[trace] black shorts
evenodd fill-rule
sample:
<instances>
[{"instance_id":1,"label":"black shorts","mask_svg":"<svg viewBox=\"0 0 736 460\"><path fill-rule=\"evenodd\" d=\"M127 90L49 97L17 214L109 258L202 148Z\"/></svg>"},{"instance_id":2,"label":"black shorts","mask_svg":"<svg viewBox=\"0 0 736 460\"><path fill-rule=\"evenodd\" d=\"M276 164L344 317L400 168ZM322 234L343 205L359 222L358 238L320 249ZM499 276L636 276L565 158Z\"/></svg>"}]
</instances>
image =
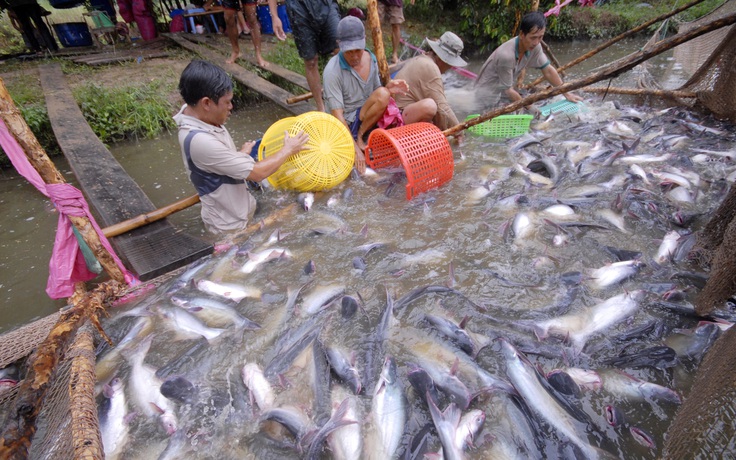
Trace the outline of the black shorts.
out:
<instances>
[{"instance_id":1,"label":"black shorts","mask_svg":"<svg viewBox=\"0 0 736 460\"><path fill-rule=\"evenodd\" d=\"M300 57L305 60L310 60L318 54L323 55L330 55L338 48L337 41L337 26L340 20L340 15L337 3L331 0L286 0L286 9L294 38Z\"/></svg>"},{"instance_id":2,"label":"black shorts","mask_svg":"<svg viewBox=\"0 0 736 460\"><path fill-rule=\"evenodd\" d=\"M228 9L230 9L238 11L241 9L240 0L221 0L222 7Z\"/></svg>"}]
</instances>

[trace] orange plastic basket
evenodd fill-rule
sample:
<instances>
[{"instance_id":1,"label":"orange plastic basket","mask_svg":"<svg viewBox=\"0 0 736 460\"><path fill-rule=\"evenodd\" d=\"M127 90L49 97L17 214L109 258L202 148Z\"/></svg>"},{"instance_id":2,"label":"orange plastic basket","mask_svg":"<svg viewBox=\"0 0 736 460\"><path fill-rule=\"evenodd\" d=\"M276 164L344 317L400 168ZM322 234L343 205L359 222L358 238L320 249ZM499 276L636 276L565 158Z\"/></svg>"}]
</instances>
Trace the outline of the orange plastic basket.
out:
<instances>
[{"instance_id":1,"label":"orange plastic basket","mask_svg":"<svg viewBox=\"0 0 736 460\"><path fill-rule=\"evenodd\" d=\"M419 122L388 130L376 129L370 134L366 151L366 163L372 168L376 169L403 166L407 176L406 195L409 200L419 194L442 185L452 178L454 171L454 164L453 153L448 141L440 129L430 123Z\"/></svg>"}]
</instances>

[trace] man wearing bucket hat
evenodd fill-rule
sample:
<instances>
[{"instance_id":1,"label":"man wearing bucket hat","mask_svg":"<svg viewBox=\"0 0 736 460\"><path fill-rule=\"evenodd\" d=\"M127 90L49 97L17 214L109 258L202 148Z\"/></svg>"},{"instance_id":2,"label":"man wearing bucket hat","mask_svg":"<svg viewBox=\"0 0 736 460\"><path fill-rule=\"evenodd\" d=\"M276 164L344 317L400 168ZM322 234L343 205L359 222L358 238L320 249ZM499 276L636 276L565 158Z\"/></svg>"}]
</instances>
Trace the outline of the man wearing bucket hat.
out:
<instances>
[{"instance_id":1,"label":"man wearing bucket hat","mask_svg":"<svg viewBox=\"0 0 736 460\"><path fill-rule=\"evenodd\" d=\"M447 31L437 40L426 40L431 50L426 54L417 56L400 65L396 78L406 80L410 89L407 93L396 96L396 102L401 111L406 124L422 121L432 122L442 130L446 129L459 123L457 118L449 104L445 95L442 74L453 67L463 67L468 64L461 56L463 48L463 42L456 34Z\"/></svg>"},{"instance_id":2,"label":"man wearing bucket hat","mask_svg":"<svg viewBox=\"0 0 736 460\"><path fill-rule=\"evenodd\" d=\"M486 109L508 104L523 99L514 86L521 72L528 67L540 69L546 80L554 86L560 86L563 82L556 70L542 50L541 42L546 28L546 19L542 13L532 12L524 16L520 24L520 32L518 36L500 45L489 57L485 62L475 83L477 97ZM565 97L572 102L580 102L582 98L572 93L565 93Z\"/></svg>"},{"instance_id":3,"label":"man wearing bucket hat","mask_svg":"<svg viewBox=\"0 0 736 460\"><path fill-rule=\"evenodd\" d=\"M324 70L324 96L327 109L349 129L355 140L356 154L355 168L361 173L365 171L365 159L362 151L365 147L365 135L384 117L390 105L392 97L409 89L403 80L392 80L385 88L381 85L376 57L369 51L365 49L365 30L361 20L353 16L348 16L340 20L337 33L340 52L331 58Z\"/></svg>"},{"instance_id":4,"label":"man wearing bucket hat","mask_svg":"<svg viewBox=\"0 0 736 460\"><path fill-rule=\"evenodd\" d=\"M285 133L283 147L277 152L257 162L249 155L256 142L245 142L239 151L224 125L232 108L232 81L227 73L218 66L202 60L194 60L182 72L179 83L179 91L186 104L173 118L178 126L178 135L184 162L192 182L201 200L201 216L206 229L213 233L232 232L244 229L255 210L256 203L245 180L260 182L275 172L292 155L299 152L309 139L303 131L292 137Z\"/></svg>"}]
</instances>

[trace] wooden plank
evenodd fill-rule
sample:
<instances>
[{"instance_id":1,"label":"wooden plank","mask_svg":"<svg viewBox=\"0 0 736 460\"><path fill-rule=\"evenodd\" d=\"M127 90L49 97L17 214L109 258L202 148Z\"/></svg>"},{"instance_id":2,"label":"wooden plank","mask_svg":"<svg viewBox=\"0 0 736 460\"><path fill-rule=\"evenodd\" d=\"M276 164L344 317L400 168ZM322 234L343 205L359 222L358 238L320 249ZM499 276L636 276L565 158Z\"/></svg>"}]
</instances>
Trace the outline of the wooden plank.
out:
<instances>
[{"instance_id":1,"label":"wooden plank","mask_svg":"<svg viewBox=\"0 0 736 460\"><path fill-rule=\"evenodd\" d=\"M140 58L145 59L163 58L171 56L171 53L163 51L157 52L146 52L148 53L133 52L127 51L129 52L117 53L109 53L99 56L89 56L73 59L74 62L92 66L123 62L136 60Z\"/></svg>"},{"instance_id":2,"label":"wooden plank","mask_svg":"<svg viewBox=\"0 0 736 460\"><path fill-rule=\"evenodd\" d=\"M154 210L154 205L96 136L85 120L74 98L58 63L40 65L38 69L45 96L50 121L56 138L101 226L105 227ZM111 239L116 251L130 269L142 280L150 279L177 268L212 252L212 245L177 230L165 219Z\"/></svg>"},{"instance_id":3,"label":"wooden plank","mask_svg":"<svg viewBox=\"0 0 736 460\"><path fill-rule=\"evenodd\" d=\"M183 37L182 34L163 34L171 39L184 48L197 54L202 58L220 66L229 73L239 82L250 89L259 93L279 106L295 115L299 115L303 113L316 110L315 106L307 102L301 102L294 104L287 104L286 100L294 95L287 91L236 64L226 64L226 56L218 53L213 53L212 49L192 42Z\"/></svg>"},{"instance_id":4,"label":"wooden plank","mask_svg":"<svg viewBox=\"0 0 736 460\"><path fill-rule=\"evenodd\" d=\"M243 58L253 65L271 73L283 79L308 91L310 90L306 77L276 64L271 62L268 67L259 66L254 55L243 53ZM218 40L214 43L205 36L193 34L188 34L183 37L190 41L210 46L226 53L229 53L230 49L229 43Z\"/></svg>"}]
</instances>

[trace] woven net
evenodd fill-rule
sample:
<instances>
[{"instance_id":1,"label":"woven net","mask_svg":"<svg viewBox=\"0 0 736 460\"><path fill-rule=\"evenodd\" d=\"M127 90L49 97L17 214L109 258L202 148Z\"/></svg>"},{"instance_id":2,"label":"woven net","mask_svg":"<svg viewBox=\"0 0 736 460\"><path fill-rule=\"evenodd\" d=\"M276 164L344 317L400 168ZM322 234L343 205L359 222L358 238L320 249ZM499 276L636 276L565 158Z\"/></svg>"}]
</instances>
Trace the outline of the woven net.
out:
<instances>
[{"instance_id":1,"label":"woven net","mask_svg":"<svg viewBox=\"0 0 736 460\"><path fill-rule=\"evenodd\" d=\"M683 71L690 79L676 90L692 92L698 96L694 99L669 98L671 103L679 105L698 105L712 112L716 117L736 122L736 29L733 25L718 29L691 40L674 48L675 61L681 66ZM678 32L683 33L736 12L736 0L728 0L718 8L696 20L678 25ZM660 89L661 87L654 77L647 71L647 65L644 63L636 68L639 72L637 87L648 89ZM643 48L646 49L665 37L666 20ZM657 102L649 99L650 103Z\"/></svg>"}]
</instances>

